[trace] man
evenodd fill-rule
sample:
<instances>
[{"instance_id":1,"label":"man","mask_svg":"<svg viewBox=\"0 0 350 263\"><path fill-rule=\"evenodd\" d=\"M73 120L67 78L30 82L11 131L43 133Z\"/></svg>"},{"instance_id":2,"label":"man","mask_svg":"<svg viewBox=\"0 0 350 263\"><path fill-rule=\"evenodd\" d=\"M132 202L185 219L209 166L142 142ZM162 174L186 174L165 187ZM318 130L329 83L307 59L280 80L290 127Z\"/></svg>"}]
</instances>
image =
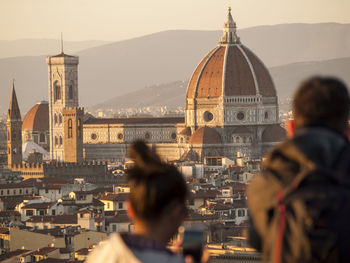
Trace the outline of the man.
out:
<instances>
[{"instance_id":1,"label":"man","mask_svg":"<svg viewBox=\"0 0 350 263\"><path fill-rule=\"evenodd\" d=\"M347 88L344 83L334 78L328 77L313 77L302 84L294 96L293 105L294 120L287 125L287 133L290 138L279 145L268 154L263 165L264 169L262 173L254 179L248 188L248 204L252 221L252 227L250 233L250 243L257 249L263 252L263 260L271 262L350 262L350 197L350 148L347 136L348 130L349 104L350 100Z\"/></svg>"}]
</instances>

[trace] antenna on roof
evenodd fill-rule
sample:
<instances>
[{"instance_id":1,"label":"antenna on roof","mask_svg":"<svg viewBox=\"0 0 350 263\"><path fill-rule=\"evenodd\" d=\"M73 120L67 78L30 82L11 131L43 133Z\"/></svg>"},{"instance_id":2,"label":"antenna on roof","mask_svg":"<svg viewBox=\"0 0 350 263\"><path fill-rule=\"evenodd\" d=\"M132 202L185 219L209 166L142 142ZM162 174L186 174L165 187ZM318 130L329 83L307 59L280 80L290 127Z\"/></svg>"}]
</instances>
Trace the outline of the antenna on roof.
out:
<instances>
[{"instance_id":1,"label":"antenna on roof","mask_svg":"<svg viewBox=\"0 0 350 263\"><path fill-rule=\"evenodd\" d=\"M13 78L13 88L15 85L15 78Z\"/></svg>"},{"instance_id":2,"label":"antenna on roof","mask_svg":"<svg viewBox=\"0 0 350 263\"><path fill-rule=\"evenodd\" d=\"M61 53L63 54L64 53L63 50L63 34L61 31Z\"/></svg>"}]
</instances>

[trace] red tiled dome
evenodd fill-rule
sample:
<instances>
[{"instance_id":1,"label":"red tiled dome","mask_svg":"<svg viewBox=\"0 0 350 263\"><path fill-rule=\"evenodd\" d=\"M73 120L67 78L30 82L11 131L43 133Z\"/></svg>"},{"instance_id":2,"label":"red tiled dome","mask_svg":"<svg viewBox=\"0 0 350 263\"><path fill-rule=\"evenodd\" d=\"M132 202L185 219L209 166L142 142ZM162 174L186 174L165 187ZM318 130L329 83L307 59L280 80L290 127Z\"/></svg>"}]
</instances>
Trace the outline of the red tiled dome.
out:
<instances>
[{"instance_id":1,"label":"red tiled dome","mask_svg":"<svg viewBox=\"0 0 350 263\"><path fill-rule=\"evenodd\" d=\"M266 97L272 97L276 96L276 91L270 73L260 59L246 47L240 44L233 45L220 45L214 48L199 64L193 74L189 83L187 93L187 98L211 98L223 96L253 96L259 94Z\"/></svg>"},{"instance_id":2,"label":"red tiled dome","mask_svg":"<svg viewBox=\"0 0 350 263\"><path fill-rule=\"evenodd\" d=\"M264 97L275 97L276 95L274 84L269 72L261 60L251 51L241 43L239 38L236 34L236 25L232 18L230 10L224 27L224 33L218 46L213 49L204 57L195 70L190 80L187 91L187 98L191 99L196 98L214 98L224 96L251 96L260 95Z\"/></svg>"},{"instance_id":3,"label":"red tiled dome","mask_svg":"<svg viewBox=\"0 0 350 263\"><path fill-rule=\"evenodd\" d=\"M213 128L211 128L206 126L200 128L193 133L189 140L189 144L221 144L222 142L220 134Z\"/></svg>"},{"instance_id":4,"label":"red tiled dome","mask_svg":"<svg viewBox=\"0 0 350 263\"><path fill-rule=\"evenodd\" d=\"M45 101L41 101L43 102L38 103L28 111L23 120L22 126L22 130L24 130L39 131L44 132L49 130L49 106L47 102Z\"/></svg>"},{"instance_id":5,"label":"red tiled dome","mask_svg":"<svg viewBox=\"0 0 350 263\"><path fill-rule=\"evenodd\" d=\"M262 135L262 141L265 142L278 142L283 141L286 137L286 130L279 125L277 124L275 124L265 129Z\"/></svg>"}]
</instances>

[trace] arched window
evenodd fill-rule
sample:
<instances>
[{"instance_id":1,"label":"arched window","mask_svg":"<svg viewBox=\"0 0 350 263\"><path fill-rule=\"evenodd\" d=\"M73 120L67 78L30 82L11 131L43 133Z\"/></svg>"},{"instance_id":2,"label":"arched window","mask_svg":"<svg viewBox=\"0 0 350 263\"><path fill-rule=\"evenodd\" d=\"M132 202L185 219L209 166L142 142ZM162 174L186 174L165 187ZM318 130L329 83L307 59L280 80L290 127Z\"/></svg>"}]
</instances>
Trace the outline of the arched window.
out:
<instances>
[{"instance_id":1,"label":"arched window","mask_svg":"<svg viewBox=\"0 0 350 263\"><path fill-rule=\"evenodd\" d=\"M63 143L63 140L61 136L59 137L59 141L60 147Z\"/></svg>"},{"instance_id":2,"label":"arched window","mask_svg":"<svg viewBox=\"0 0 350 263\"><path fill-rule=\"evenodd\" d=\"M78 128L77 126L78 130L77 128L78 138L81 138L82 130L81 124L81 120L79 117L78 122L78 126L77 124Z\"/></svg>"},{"instance_id":3,"label":"arched window","mask_svg":"<svg viewBox=\"0 0 350 263\"><path fill-rule=\"evenodd\" d=\"M54 101L61 100L61 87L58 83L58 81L55 81L54 84Z\"/></svg>"},{"instance_id":4,"label":"arched window","mask_svg":"<svg viewBox=\"0 0 350 263\"><path fill-rule=\"evenodd\" d=\"M62 125L62 114L59 114L59 119L58 117L59 121L58 119L60 125L61 123Z\"/></svg>"},{"instance_id":5,"label":"arched window","mask_svg":"<svg viewBox=\"0 0 350 263\"><path fill-rule=\"evenodd\" d=\"M73 99L74 95L73 97L73 85L70 85L68 89L68 99Z\"/></svg>"},{"instance_id":6,"label":"arched window","mask_svg":"<svg viewBox=\"0 0 350 263\"><path fill-rule=\"evenodd\" d=\"M265 119L268 119L269 115L268 117L268 112L265 112Z\"/></svg>"},{"instance_id":7,"label":"arched window","mask_svg":"<svg viewBox=\"0 0 350 263\"><path fill-rule=\"evenodd\" d=\"M54 124L57 124L58 123L58 119L56 114L54 114Z\"/></svg>"},{"instance_id":8,"label":"arched window","mask_svg":"<svg viewBox=\"0 0 350 263\"><path fill-rule=\"evenodd\" d=\"M58 145L58 139L59 138L55 137L55 145Z\"/></svg>"},{"instance_id":9,"label":"arched window","mask_svg":"<svg viewBox=\"0 0 350 263\"><path fill-rule=\"evenodd\" d=\"M72 138L73 134L72 119L68 119L68 138Z\"/></svg>"}]
</instances>

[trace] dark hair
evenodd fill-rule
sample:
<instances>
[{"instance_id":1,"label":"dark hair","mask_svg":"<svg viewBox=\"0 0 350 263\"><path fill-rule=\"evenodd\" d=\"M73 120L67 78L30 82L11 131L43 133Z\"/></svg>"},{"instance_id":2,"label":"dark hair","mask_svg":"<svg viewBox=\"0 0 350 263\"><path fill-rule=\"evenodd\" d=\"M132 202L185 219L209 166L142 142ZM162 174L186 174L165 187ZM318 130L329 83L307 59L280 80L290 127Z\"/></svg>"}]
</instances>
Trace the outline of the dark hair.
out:
<instances>
[{"instance_id":1,"label":"dark hair","mask_svg":"<svg viewBox=\"0 0 350 263\"><path fill-rule=\"evenodd\" d=\"M130 187L130 202L136 216L148 222L156 222L159 217L167 206L174 202L177 202L182 205L185 205L187 194L187 190L186 183L182 175L175 166L166 163L160 160L159 156L152 152L148 146L142 141L135 141L130 149L130 157L134 158L135 166L128 171L128 179Z\"/></svg>"},{"instance_id":2,"label":"dark hair","mask_svg":"<svg viewBox=\"0 0 350 263\"><path fill-rule=\"evenodd\" d=\"M324 77L316 76L304 81L294 95L293 106L294 117L297 126L301 126L309 124L324 124L339 130L342 131L346 128L349 114L349 102L350 102L348 90L345 84L341 81L332 77Z\"/></svg>"}]
</instances>

